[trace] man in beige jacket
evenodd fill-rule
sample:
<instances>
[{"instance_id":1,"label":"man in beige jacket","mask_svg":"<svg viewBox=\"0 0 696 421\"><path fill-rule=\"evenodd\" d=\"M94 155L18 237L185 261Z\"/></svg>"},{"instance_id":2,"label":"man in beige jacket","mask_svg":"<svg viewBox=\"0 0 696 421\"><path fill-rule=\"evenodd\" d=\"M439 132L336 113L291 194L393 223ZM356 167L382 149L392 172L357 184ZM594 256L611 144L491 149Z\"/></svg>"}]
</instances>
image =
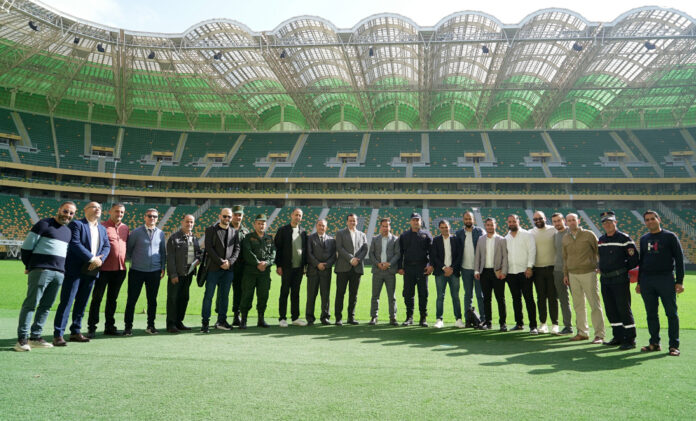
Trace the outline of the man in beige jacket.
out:
<instances>
[{"instance_id":1,"label":"man in beige jacket","mask_svg":"<svg viewBox=\"0 0 696 421\"><path fill-rule=\"evenodd\" d=\"M599 295L599 286L597 277L598 257L598 239L591 231L582 229L579 225L579 218L575 213L569 213L566 218L569 230L563 238L564 283L570 286L573 304L576 315L577 334L570 341L578 341L590 339L585 304L585 300L589 301L593 326L595 331L595 335L592 344L602 344L605 334L604 317Z\"/></svg>"}]
</instances>

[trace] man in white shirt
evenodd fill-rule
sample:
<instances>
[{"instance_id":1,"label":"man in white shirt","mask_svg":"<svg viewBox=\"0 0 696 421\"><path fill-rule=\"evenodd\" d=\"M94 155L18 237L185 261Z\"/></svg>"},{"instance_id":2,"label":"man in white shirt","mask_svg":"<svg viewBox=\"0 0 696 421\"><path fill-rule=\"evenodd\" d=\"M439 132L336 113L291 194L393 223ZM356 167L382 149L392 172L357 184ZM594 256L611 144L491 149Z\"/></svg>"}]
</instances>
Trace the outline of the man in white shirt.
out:
<instances>
[{"instance_id":1,"label":"man in white shirt","mask_svg":"<svg viewBox=\"0 0 696 421\"><path fill-rule=\"evenodd\" d=\"M355 310L357 303L357 296L361 277L364 272L364 260L367 255L368 249L366 237L364 233L357 230L357 226L358 218L356 214L352 213L347 216L346 223L346 228L336 233L336 243L337 257L335 269L337 276L336 284L337 288L335 302L335 315L336 319L335 324L338 326L343 326L342 318L344 297L347 289L349 294L348 303L348 314L347 323L353 325L360 324L355 318Z\"/></svg>"},{"instance_id":2,"label":"man in white shirt","mask_svg":"<svg viewBox=\"0 0 696 421\"><path fill-rule=\"evenodd\" d=\"M536 249L536 254L533 280L537 295L537 303L539 314L539 319L540 325L538 329L540 333L548 333L549 330L546 324L547 316L547 301L548 303L548 311L552 324L551 333L555 334L559 334L558 320L558 304L554 279L555 247L554 240L556 229L546 225L546 215L541 211L536 211L533 216L534 228L530 231L534 238Z\"/></svg>"},{"instance_id":3,"label":"man in white shirt","mask_svg":"<svg viewBox=\"0 0 696 421\"><path fill-rule=\"evenodd\" d=\"M440 328L444 327L443 318L443 308L445 291L449 284L455 318L455 327L460 328L464 328L459 298L459 279L461 264L462 253L459 242L454 236L450 235L450 223L446 220L441 220L438 225L441 235L434 238L430 253L431 262L436 280L436 289L437 293L436 308L436 319L435 327Z\"/></svg>"},{"instance_id":4,"label":"man in white shirt","mask_svg":"<svg viewBox=\"0 0 696 421\"><path fill-rule=\"evenodd\" d=\"M505 238L508 252L508 272L506 278L512 297L516 325L510 331L522 330L524 326L522 307L522 295L524 297L529 319L530 333L534 335L538 334L536 318L536 307L533 294L533 268L536 257L536 248L535 241L531 233L520 227L518 214L508 215L507 222L509 231Z\"/></svg>"}]
</instances>

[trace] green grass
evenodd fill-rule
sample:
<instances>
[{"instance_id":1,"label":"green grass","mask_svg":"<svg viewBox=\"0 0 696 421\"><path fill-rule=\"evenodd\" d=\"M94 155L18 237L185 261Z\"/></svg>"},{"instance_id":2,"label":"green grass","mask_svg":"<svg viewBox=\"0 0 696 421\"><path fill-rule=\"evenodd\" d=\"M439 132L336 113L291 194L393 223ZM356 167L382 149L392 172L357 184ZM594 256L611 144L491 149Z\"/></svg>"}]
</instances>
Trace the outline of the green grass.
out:
<instances>
[{"instance_id":1,"label":"green grass","mask_svg":"<svg viewBox=\"0 0 696 421\"><path fill-rule=\"evenodd\" d=\"M137 314L133 338L110 338L99 336L89 344L70 343L67 347L21 353L8 351L15 341L18 310L25 291L26 278L16 262L0 262L0 349L0 396L0 419L272 419L559 419L691 419L696 409L688 391L696 389L696 333L693 329L693 294L689 289L696 277L692 274L685 283L687 290L680 298L683 356L674 359L662 352L650 354L569 342L566 337L448 329L394 328L385 325L348 327L273 328L241 331L148 336L144 333L145 315ZM369 306L369 289L363 284L359 298L359 319L366 320ZM191 314L200 311L201 289L192 286ZM269 310L276 314L279 283L274 280ZM645 325L642 302L638 297L633 306L638 323ZM647 342L647 331L638 329L639 343ZM198 320L195 316L188 319L194 326Z\"/></svg>"}]
</instances>

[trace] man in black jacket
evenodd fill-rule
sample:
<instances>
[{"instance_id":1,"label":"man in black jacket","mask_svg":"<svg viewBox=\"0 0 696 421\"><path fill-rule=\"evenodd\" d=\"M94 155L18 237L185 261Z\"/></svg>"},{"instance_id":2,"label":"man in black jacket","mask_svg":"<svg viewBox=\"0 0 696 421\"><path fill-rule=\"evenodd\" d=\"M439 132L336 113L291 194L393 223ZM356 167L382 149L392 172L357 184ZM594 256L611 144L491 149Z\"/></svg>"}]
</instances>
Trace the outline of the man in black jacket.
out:
<instances>
[{"instance_id":1,"label":"man in black jacket","mask_svg":"<svg viewBox=\"0 0 696 421\"><path fill-rule=\"evenodd\" d=\"M462 251L459 240L451 234L449 221L445 220L441 220L438 225L441 235L434 238L430 253L430 259L433 269L433 273L436 279L436 289L437 293L436 308L436 320L435 327L440 328L444 327L443 320L443 308L445 291L448 284L453 303L453 309L456 321L455 325L458 329L466 327L462 321L462 314L459 299L459 279L461 268Z\"/></svg>"},{"instance_id":2,"label":"man in black jacket","mask_svg":"<svg viewBox=\"0 0 696 421\"><path fill-rule=\"evenodd\" d=\"M212 299L218 286L218 294L223 297L218 304L217 309L218 318L214 328L225 330L231 330L232 326L226 321L230 289L233 277L233 266L239 256L240 248L239 239L236 231L230 224L232 213L231 208L223 208L219 216L220 220L217 224L207 228L205 232L205 248L208 256L207 269L208 273L201 314L202 318L201 332L207 333L211 311Z\"/></svg>"},{"instance_id":3,"label":"man in black jacket","mask_svg":"<svg viewBox=\"0 0 696 421\"><path fill-rule=\"evenodd\" d=\"M189 299L189 291L192 279L195 274L195 268L199 263L201 252L198 239L192 232L195 221L194 215L186 214L181 221L181 229L171 235L167 242L166 248L168 280L167 287L167 332L172 333L177 333L182 330L192 330L183 324L185 314Z\"/></svg>"},{"instance_id":4,"label":"man in black jacket","mask_svg":"<svg viewBox=\"0 0 696 421\"><path fill-rule=\"evenodd\" d=\"M409 326L413 324L416 287L418 291L420 318L420 326L427 327L427 304L428 292L427 277L434 271L430 263L430 248L432 244L432 236L429 231L422 229L421 224L422 219L419 213L412 213L410 221L411 228L403 232L399 238L401 257L399 273L404 277L403 295L406 308L406 319L402 326Z\"/></svg>"},{"instance_id":5,"label":"man in black jacket","mask_svg":"<svg viewBox=\"0 0 696 421\"><path fill-rule=\"evenodd\" d=\"M290 295L292 325L306 326L307 322L299 318L300 314L300 305L299 301L300 289L306 263L307 235L305 231L300 225L303 215L302 209L297 208L292 211L290 224L283 226L277 231L274 241L276 249L275 263L277 267L276 271L281 277L281 287L279 301L279 327L285 327L289 326L286 319L288 295Z\"/></svg>"}]
</instances>

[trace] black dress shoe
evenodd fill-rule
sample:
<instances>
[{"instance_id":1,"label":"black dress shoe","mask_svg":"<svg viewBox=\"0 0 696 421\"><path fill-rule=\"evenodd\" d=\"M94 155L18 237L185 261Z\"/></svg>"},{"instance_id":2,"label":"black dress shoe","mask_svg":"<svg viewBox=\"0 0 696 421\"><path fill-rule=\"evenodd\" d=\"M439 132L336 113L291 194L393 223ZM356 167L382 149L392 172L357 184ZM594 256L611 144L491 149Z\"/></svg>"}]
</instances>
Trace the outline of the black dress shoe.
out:
<instances>
[{"instance_id":1,"label":"black dress shoe","mask_svg":"<svg viewBox=\"0 0 696 421\"><path fill-rule=\"evenodd\" d=\"M508 330L510 331L519 331L523 330L523 325L516 325L512 328ZM502 329L502 325L501 327L501 331L503 331ZM508 329L504 330L507 331Z\"/></svg>"},{"instance_id":2,"label":"black dress shoe","mask_svg":"<svg viewBox=\"0 0 696 421\"><path fill-rule=\"evenodd\" d=\"M413 325L413 319L412 317L408 317L402 324L402 326L409 326Z\"/></svg>"},{"instance_id":3,"label":"black dress shoe","mask_svg":"<svg viewBox=\"0 0 696 421\"><path fill-rule=\"evenodd\" d=\"M183 323L180 323L176 325L176 328L181 331L188 331L193 330L189 327L184 325Z\"/></svg>"},{"instance_id":4,"label":"black dress shoe","mask_svg":"<svg viewBox=\"0 0 696 421\"><path fill-rule=\"evenodd\" d=\"M390 319L389 325L390 324L392 326L398 326L398 323L396 319Z\"/></svg>"},{"instance_id":5,"label":"black dress shoe","mask_svg":"<svg viewBox=\"0 0 696 421\"><path fill-rule=\"evenodd\" d=\"M125 328L123 332L123 336L128 336L128 337L132 336L132 329L130 328Z\"/></svg>"},{"instance_id":6,"label":"black dress shoe","mask_svg":"<svg viewBox=\"0 0 696 421\"><path fill-rule=\"evenodd\" d=\"M208 322L203 322L201 327L200 330L201 333L209 333L209 326Z\"/></svg>"},{"instance_id":7,"label":"black dress shoe","mask_svg":"<svg viewBox=\"0 0 696 421\"><path fill-rule=\"evenodd\" d=\"M622 345L622 342L616 338L613 338L611 341L607 342L606 341L602 343L603 345L610 346L617 346Z\"/></svg>"},{"instance_id":8,"label":"black dress shoe","mask_svg":"<svg viewBox=\"0 0 696 421\"><path fill-rule=\"evenodd\" d=\"M311 321L307 321L307 326L313 326L315 323L313 320Z\"/></svg>"},{"instance_id":9,"label":"black dress shoe","mask_svg":"<svg viewBox=\"0 0 696 421\"><path fill-rule=\"evenodd\" d=\"M257 326L263 328L269 328L270 326L271 325L267 324L263 318L260 318L257 323Z\"/></svg>"},{"instance_id":10,"label":"black dress shoe","mask_svg":"<svg viewBox=\"0 0 696 421\"><path fill-rule=\"evenodd\" d=\"M233 317L233 321L232 326L240 326L241 320L240 316L240 312L235 312Z\"/></svg>"},{"instance_id":11,"label":"black dress shoe","mask_svg":"<svg viewBox=\"0 0 696 421\"><path fill-rule=\"evenodd\" d=\"M104 331L103 335L108 336L120 336L122 333L118 331L115 327L111 327L113 328L106 328Z\"/></svg>"},{"instance_id":12,"label":"black dress shoe","mask_svg":"<svg viewBox=\"0 0 696 421\"><path fill-rule=\"evenodd\" d=\"M87 333L86 337L90 339L94 339L96 335L96 329L89 329Z\"/></svg>"},{"instance_id":13,"label":"black dress shoe","mask_svg":"<svg viewBox=\"0 0 696 421\"><path fill-rule=\"evenodd\" d=\"M628 350L636 348L636 343L634 342L625 342L627 343L622 343L619 347L620 350Z\"/></svg>"},{"instance_id":14,"label":"black dress shoe","mask_svg":"<svg viewBox=\"0 0 696 421\"><path fill-rule=\"evenodd\" d=\"M171 326L166 329L168 333L175 334L179 333L179 329L178 329L175 327Z\"/></svg>"},{"instance_id":15,"label":"black dress shoe","mask_svg":"<svg viewBox=\"0 0 696 421\"><path fill-rule=\"evenodd\" d=\"M347 322L348 324L353 325L357 325L360 323L354 319L349 319Z\"/></svg>"},{"instance_id":16,"label":"black dress shoe","mask_svg":"<svg viewBox=\"0 0 696 421\"><path fill-rule=\"evenodd\" d=\"M338 326L343 326L343 322L339 319L340 320L336 320L335 325Z\"/></svg>"}]
</instances>

